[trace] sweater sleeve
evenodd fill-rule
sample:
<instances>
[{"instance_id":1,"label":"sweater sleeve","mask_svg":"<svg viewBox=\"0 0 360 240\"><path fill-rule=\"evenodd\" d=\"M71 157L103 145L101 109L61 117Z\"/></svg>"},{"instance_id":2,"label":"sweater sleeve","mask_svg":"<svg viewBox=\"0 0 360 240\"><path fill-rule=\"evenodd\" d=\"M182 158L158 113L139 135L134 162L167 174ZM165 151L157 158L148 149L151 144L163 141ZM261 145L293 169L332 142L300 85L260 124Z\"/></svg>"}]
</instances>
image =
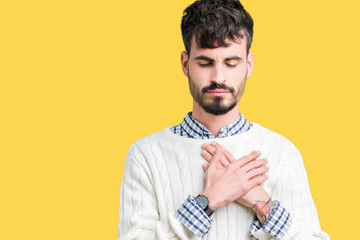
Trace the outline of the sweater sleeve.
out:
<instances>
[{"instance_id":1,"label":"sweater sleeve","mask_svg":"<svg viewBox=\"0 0 360 240\"><path fill-rule=\"evenodd\" d=\"M142 154L138 151L136 147L132 146L129 150L125 163L123 177L121 185L120 198L119 224L118 227L118 240L128 240L167 239L198 239L198 237L185 227L179 220L174 217L175 212L163 212L164 208L160 209L158 206L162 204L158 201L151 173Z\"/></svg>"},{"instance_id":2,"label":"sweater sleeve","mask_svg":"<svg viewBox=\"0 0 360 240\"><path fill-rule=\"evenodd\" d=\"M320 225L316 208L311 194L306 171L304 165L301 155L294 145L291 144L281 160L284 164L282 167L282 173L276 183L271 197L275 200L279 200L284 207L290 214L293 220L290 227L281 239L284 240L331 240L328 234L322 231ZM258 240L273 239L270 235L261 229L252 235Z\"/></svg>"}]
</instances>

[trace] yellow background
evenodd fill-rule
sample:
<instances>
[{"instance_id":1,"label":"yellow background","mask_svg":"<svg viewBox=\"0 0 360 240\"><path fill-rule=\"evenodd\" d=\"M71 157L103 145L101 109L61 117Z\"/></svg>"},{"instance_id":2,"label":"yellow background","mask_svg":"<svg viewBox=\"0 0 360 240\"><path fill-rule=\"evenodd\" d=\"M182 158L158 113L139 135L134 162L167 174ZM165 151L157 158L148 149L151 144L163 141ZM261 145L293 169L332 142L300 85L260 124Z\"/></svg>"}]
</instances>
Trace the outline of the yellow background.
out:
<instances>
[{"instance_id":1,"label":"yellow background","mask_svg":"<svg viewBox=\"0 0 360 240\"><path fill-rule=\"evenodd\" d=\"M117 1L0 1L0 122L0 239L117 239L118 201L124 161L128 148L135 140L171 125L178 124L191 108L192 101L188 90L187 79L183 76L180 65L180 53L183 49L180 28L181 12L193 0ZM255 54L255 71L249 79L239 109L251 121L257 122L285 136L297 146L303 155L313 195L323 229L334 239L356 239L359 211L359 120L359 33L359 3L353 0L333 1L290 1L286 0L264 1L244 0L243 4L255 19L255 32L252 50Z\"/></svg>"}]
</instances>

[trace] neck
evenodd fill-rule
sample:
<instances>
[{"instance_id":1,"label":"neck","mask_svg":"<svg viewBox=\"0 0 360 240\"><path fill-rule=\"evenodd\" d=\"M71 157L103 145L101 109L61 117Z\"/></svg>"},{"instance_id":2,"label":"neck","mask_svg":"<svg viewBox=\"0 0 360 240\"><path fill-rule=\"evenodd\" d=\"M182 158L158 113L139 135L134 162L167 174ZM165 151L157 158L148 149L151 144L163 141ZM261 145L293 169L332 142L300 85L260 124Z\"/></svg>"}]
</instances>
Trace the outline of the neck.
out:
<instances>
[{"instance_id":1,"label":"neck","mask_svg":"<svg viewBox=\"0 0 360 240\"><path fill-rule=\"evenodd\" d=\"M238 106L238 104L231 110L227 113L222 115L215 115L205 112L194 100L193 105L192 117L198 121L202 124L216 137L219 135L221 128L231 123L236 121L239 117Z\"/></svg>"}]
</instances>

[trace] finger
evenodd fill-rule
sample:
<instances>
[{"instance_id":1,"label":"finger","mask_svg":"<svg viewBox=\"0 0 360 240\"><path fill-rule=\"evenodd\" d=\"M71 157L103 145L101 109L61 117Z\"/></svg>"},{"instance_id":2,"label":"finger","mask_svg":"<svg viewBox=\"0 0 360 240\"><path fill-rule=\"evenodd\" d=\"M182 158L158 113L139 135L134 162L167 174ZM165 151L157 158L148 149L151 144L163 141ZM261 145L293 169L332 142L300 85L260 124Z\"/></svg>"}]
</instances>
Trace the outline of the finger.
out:
<instances>
[{"instance_id":1,"label":"finger","mask_svg":"<svg viewBox=\"0 0 360 240\"><path fill-rule=\"evenodd\" d=\"M202 150L201 154L204 158L206 161L210 162L211 161L213 157L208 151L204 150Z\"/></svg>"},{"instance_id":2,"label":"finger","mask_svg":"<svg viewBox=\"0 0 360 240\"><path fill-rule=\"evenodd\" d=\"M245 174L245 177L249 179L251 179L264 174L269 170L269 167L265 166L261 166L261 167L254 169L251 170Z\"/></svg>"},{"instance_id":3,"label":"finger","mask_svg":"<svg viewBox=\"0 0 360 240\"><path fill-rule=\"evenodd\" d=\"M231 163L237 160L233 157L233 156L228 150L218 143L216 142L212 142L211 145L217 148L220 148L221 152L222 151L229 163Z\"/></svg>"},{"instance_id":4,"label":"finger","mask_svg":"<svg viewBox=\"0 0 360 240\"><path fill-rule=\"evenodd\" d=\"M204 163L202 167L204 171L205 173L207 169L208 169L209 165L210 164L206 163L205 164Z\"/></svg>"},{"instance_id":5,"label":"finger","mask_svg":"<svg viewBox=\"0 0 360 240\"><path fill-rule=\"evenodd\" d=\"M267 159L259 159L255 161L251 161L241 167L241 171L244 173L246 173L253 169L255 169L265 165L268 162Z\"/></svg>"},{"instance_id":6,"label":"finger","mask_svg":"<svg viewBox=\"0 0 360 240\"><path fill-rule=\"evenodd\" d=\"M241 158L237 161L236 161L233 163L237 166L235 167L241 167L250 162L256 159L261 155L260 151L254 151L249 154Z\"/></svg>"},{"instance_id":7,"label":"finger","mask_svg":"<svg viewBox=\"0 0 360 240\"><path fill-rule=\"evenodd\" d=\"M223 167L225 167L230 164L230 163L223 153L220 147L218 145L216 148L216 152L217 151L221 153L221 157L220 160Z\"/></svg>"},{"instance_id":8,"label":"finger","mask_svg":"<svg viewBox=\"0 0 360 240\"><path fill-rule=\"evenodd\" d=\"M224 168L225 167L231 162L236 160L228 151L219 144L215 142L210 143L212 144L204 144L203 146L204 150L206 150L210 155L214 155L214 154L217 148L219 150L223 153L223 155L220 160ZM227 156L228 154L228 158Z\"/></svg>"},{"instance_id":9,"label":"finger","mask_svg":"<svg viewBox=\"0 0 360 240\"><path fill-rule=\"evenodd\" d=\"M256 186L260 185L268 179L270 177L267 175L261 175L257 176L249 180L249 186L251 189Z\"/></svg>"},{"instance_id":10,"label":"finger","mask_svg":"<svg viewBox=\"0 0 360 240\"><path fill-rule=\"evenodd\" d=\"M202 145L202 148L207 151L213 156L215 154L216 148L210 144L206 144L206 143Z\"/></svg>"},{"instance_id":11,"label":"finger","mask_svg":"<svg viewBox=\"0 0 360 240\"><path fill-rule=\"evenodd\" d=\"M212 159L210 163L208 168L209 170L212 169L217 169L221 167L222 167L221 161L220 160L222 153L220 151L216 151L215 154Z\"/></svg>"},{"instance_id":12,"label":"finger","mask_svg":"<svg viewBox=\"0 0 360 240\"><path fill-rule=\"evenodd\" d=\"M222 152L220 160L223 167L225 167L231 163L227 160L227 159L223 153Z\"/></svg>"},{"instance_id":13,"label":"finger","mask_svg":"<svg viewBox=\"0 0 360 240\"><path fill-rule=\"evenodd\" d=\"M215 154L216 148L215 148L210 145L208 145L212 147L205 146L205 148L201 153L201 154L209 163L212 159L214 154ZM220 161L223 167L226 167L229 163L229 162L223 153L221 155ZM211 152L207 151L210 150Z\"/></svg>"}]
</instances>

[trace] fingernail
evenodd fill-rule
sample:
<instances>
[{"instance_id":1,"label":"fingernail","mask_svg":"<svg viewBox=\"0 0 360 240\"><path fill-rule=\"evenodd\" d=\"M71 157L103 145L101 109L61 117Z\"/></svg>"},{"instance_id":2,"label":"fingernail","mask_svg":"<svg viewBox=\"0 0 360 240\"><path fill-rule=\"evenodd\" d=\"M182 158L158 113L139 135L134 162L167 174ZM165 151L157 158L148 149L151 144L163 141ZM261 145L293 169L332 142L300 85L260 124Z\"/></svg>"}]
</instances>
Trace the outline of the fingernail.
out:
<instances>
[{"instance_id":1,"label":"fingernail","mask_svg":"<svg viewBox=\"0 0 360 240\"><path fill-rule=\"evenodd\" d=\"M211 142L211 145L215 146L217 143L215 142Z\"/></svg>"},{"instance_id":2,"label":"fingernail","mask_svg":"<svg viewBox=\"0 0 360 240\"><path fill-rule=\"evenodd\" d=\"M202 154L206 154L206 150L202 150L201 153Z\"/></svg>"},{"instance_id":3,"label":"fingernail","mask_svg":"<svg viewBox=\"0 0 360 240\"><path fill-rule=\"evenodd\" d=\"M260 151L256 151L257 154L261 154L261 152Z\"/></svg>"},{"instance_id":4,"label":"fingernail","mask_svg":"<svg viewBox=\"0 0 360 240\"><path fill-rule=\"evenodd\" d=\"M201 146L205 148L205 147L209 144L205 143Z\"/></svg>"}]
</instances>

